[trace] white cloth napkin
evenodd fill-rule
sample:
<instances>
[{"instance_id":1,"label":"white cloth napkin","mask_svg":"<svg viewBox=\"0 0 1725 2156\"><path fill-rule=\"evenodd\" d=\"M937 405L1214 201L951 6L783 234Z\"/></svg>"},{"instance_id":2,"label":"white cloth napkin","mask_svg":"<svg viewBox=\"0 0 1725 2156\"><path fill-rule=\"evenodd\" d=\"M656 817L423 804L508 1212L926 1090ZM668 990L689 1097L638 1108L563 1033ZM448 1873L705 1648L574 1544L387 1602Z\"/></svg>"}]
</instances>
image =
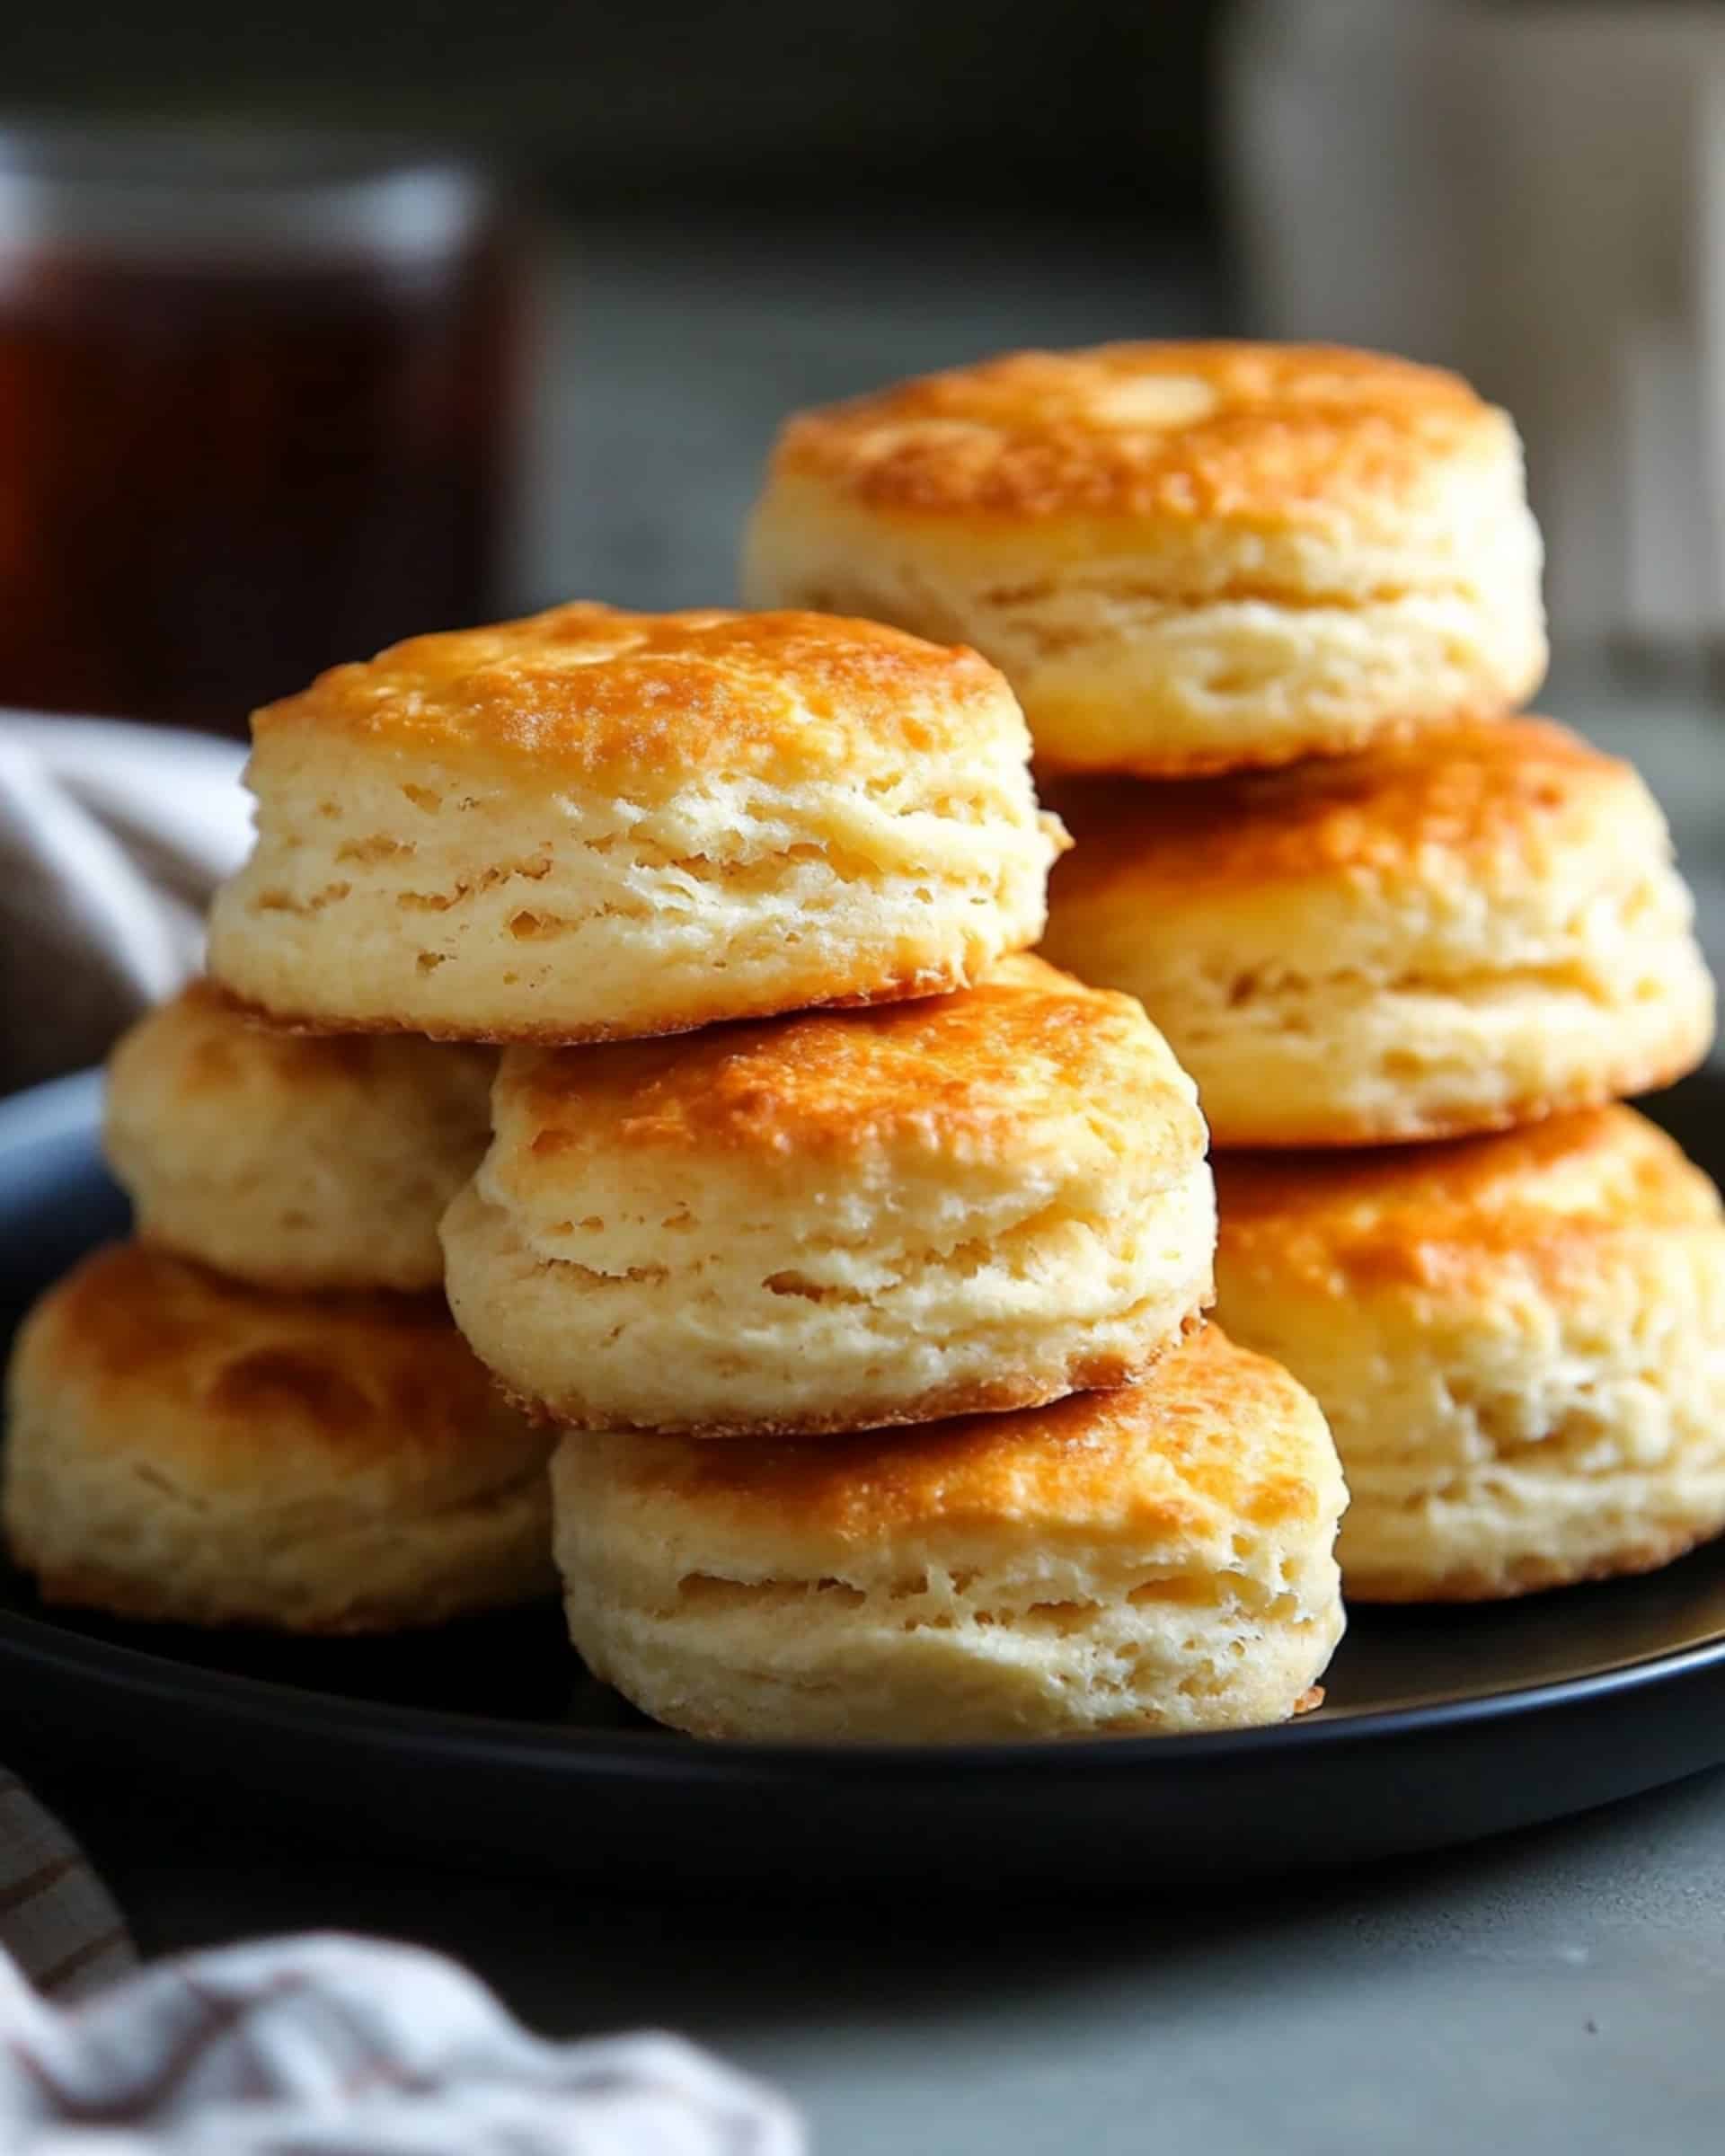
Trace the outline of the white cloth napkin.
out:
<instances>
[{"instance_id":1,"label":"white cloth napkin","mask_svg":"<svg viewBox=\"0 0 1725 2156\"><path fill-rule=\"evenodd\" d=\"M12 1090L99 1060L137 1012L172 993L201 963L203 912L214 885L238 866L250 844L250 803L238 781L244 752L236 745L162 728L0 711L0 1091Z\"/></svg>"},{"instance_id":2,"label":"white cloth napkin","mask_svg":"<svg viewBox=\"0 0 1725 2156\"><path fill-rule=\"evenodd\" d=\"M575 2043L545 2042L514 2023L485 1987L448 1960L429 1952L334 1934L250 1944L153 1966L66 2010L45 2001L0 1952L0 2146L11 2156L799 2156L807 2145L797 2116L782 2099L673 2037L649 2034Z\"/></svg>"}]
</instances>

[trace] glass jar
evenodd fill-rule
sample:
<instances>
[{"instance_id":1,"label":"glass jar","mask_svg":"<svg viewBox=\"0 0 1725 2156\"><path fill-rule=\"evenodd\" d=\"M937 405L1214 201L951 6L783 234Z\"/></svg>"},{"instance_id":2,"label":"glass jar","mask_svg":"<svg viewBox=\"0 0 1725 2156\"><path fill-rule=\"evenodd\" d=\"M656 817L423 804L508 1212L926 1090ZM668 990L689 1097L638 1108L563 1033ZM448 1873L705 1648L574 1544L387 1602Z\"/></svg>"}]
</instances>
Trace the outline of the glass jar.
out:
<instances>
[{"instance_id":1,"label":"glass jar","mask_svg":"<svg viewBox=\"0 0 1725 2156\"><path fill-rule=\"evenodd\" d=\"M55 129L0 134L0 703L174 721L241 733L251 707L405 633L483 619L493 611L515 418L519 278L513 227L487 183L460 165L340 137L253 131Z\"/></svg>"}]
</instances>

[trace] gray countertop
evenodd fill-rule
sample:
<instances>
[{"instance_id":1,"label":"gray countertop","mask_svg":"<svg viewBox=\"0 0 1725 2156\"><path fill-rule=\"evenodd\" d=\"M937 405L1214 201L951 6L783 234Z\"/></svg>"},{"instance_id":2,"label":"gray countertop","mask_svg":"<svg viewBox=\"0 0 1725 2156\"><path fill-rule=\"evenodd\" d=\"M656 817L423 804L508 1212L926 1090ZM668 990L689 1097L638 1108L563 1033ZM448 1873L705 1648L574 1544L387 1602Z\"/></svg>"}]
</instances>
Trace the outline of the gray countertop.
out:
<instances>
[{"instance_id":1,"label":"gray countertop","mask_svg":"<svg viewBox=\"0 0 1725 2156\"><path fill-rule=\"evenodd\" d=\"M1660 2156L1717 2147L1725 2056L1725 1771L1579 1819L1435 1858L1189 1903L1129 1896L1059 1905L1006 1896L944 1905L920 1895L870 1895L865 1904L690 1901L624 1878L606 1894L297 1855L264 1832L225 1841L166 1820L109 1830L87 1805L75 1807L98 1858L152 1948L188 1947L263 1929L332 1925L411 1936L469 1959L536 2026L568 2036L651 2023L676 2027L783 2085L807 2111L820 2156L1063 2156L1191 2150L1219 2156L1446 2156L1456 2150Z\"/></svg>"},{"instance_id":2,"label":"gray countertop","mask_svg":"<svg viewBox=\"0 0 1725 2156\"><path fill-rule=\"evenodd\" d=\"M783 2083L809 2113L821 2156L1022 2156L1197 2149L1208 2156L1381 2156L1517 2148L1528 2156L1713 2149L1725 2091L1725 1771L1586 1818L1434 1859L1190 1904L1132 1898L1059 1907L1005 1897L950 1905L873 1895L866 1904L693 1902L624 1878L606 1895L297 1853L263 1820L222 1835L87 1792L56 1792L152 1948L182 1947L280 1926L337 1925L410 1935L466 1957L534 2022L563 2034L656 2022L681 2028ZM729 597L737 530L774 422L787 406L1005 345L1213 329L1217 313L1204 287L1119 241L1078 255L1068 240L957 233L763 241L619 230L575 236L545 288L533 468L518 586L529 602L579 593L653 606ZM1567 666L1542 702L1641 763L1673 814L1716 966L1725 969L1725 720L1694 689L1611 685L1596 667Z\"/></svg>"}]
</instances>

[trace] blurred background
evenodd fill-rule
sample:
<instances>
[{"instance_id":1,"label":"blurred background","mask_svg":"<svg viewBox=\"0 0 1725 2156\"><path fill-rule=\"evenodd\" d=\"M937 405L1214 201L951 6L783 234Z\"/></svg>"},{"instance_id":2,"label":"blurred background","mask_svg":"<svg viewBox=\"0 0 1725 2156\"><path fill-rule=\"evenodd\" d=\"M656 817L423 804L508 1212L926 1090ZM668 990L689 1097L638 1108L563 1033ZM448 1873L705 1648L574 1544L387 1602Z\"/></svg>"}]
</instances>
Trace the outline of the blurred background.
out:
<instances>
[{"instance_id":1,"label":"blurred background","mask_svg":"<svg viewBox=\"0 0 1725 2156\"><path fill-rule=\"evenodd\" d=\"M463 357L488 369L485 411L447 424L492 437L468 455L497 461L497 557L439 577L473 585L468 612L526 607L579 593L651 607L729 597L737 534L775 423L787 408L1007 345L1192 331L1226 320L1210 105L1219 10L1084 0L1038 22L1005 0L880 0L854 11L752 4L621 8L573 0L303 0L291 15L191 0L137 11L114 0L72 0L20 21L9 34L5 93L14 120L84 123L63 160L75 176L110 152L124 188L123 131L142 123L190 133L187 187L234 194L234 137L263 142L252 171L298 169L281 129L389 132L472 161L527 213L502 280L479 299L500 348ZM414 311L410 280L462 282L458 263L425 260L406 271L382 243L345 289L248 295L253 317L297 311L294 358L302 403L318 360L299 353L308 308L324 310L329 365L345 372L373 438L431 384L351 380L366 367L337 349L339 312L363 313L366 268L375 311ZM183 274L172 296L146 294L108 338L125 349L110 397L169 407L159 347L201 303ZM211 405L232 400L208 379L183 390L198 415L128 443L135 463L157 462L165 432L176 470L148 480L184 499L186 464L206 460ZM343 622L315 664L451 618L451 596L421 588L376 595L375 634ZM180 234L188 206L161 183L154 204L130 195L129 252L183 264L209 250ZM251 617L247 501L221 548L221 603ZM249 702L297 685L313 654L296 649L279 667L260 649ZM0 356L52 305L0 294ZM219 469L259 457L268 385L247 388L250 447L223 444ZM325 245L350 253L364 203L328 205ZM294 516L306 486L305 446L283 466L275 517ZM230 334L184 372L222 375L252 357ZM406 499L424 476L398 468L390 478L405 525L437 512ZM0 700L44 702L50 681L9 679L0 649ZM113 693L70 675L67 700L80 708L116 709ZM250 261L292 280L277 235L260 233ZM178 651L165 712L209 659ZM55 341L54 385L63 388L70 328ZM9 237L5 169L0 161L0 245ZM90 384L66 431L89 428ZM423 344L428 323L402 321L401 340ZM272 624L248 617L246 636L267 645ZM345 419L323 397L317 433ZM4 424L33 423L10 398ZM378 580L375 540L360 583ZM213 720L226 683L208 682Z\"/></svg>"},{"instance_id":2,"label":"blurred background","mask_svg":"<svg viewBox=\"0 0 1725 2156\"><path fill-rule=\"evenodd\" d=\"M752 4L604 6L573 0L297 0L291 11L207 0L61 0L8 21L0 149L0 705L172 721L239 735L249 706L400 634L585 595L650 608L730 598L738 533L775 425L788 409L1013 345L1234 332L1362 341L1458 366L1517 413L1546 535L1558 664L1545 705L1638 757L1675 815L1717 958L1725 956L1725 773L1714 708L1725 638L1725 5L1612 0L1077 0L1038 12L1002 0L881 0L851 10Z\"/></svg>"},{"instance_id":3,"label":"blurred background","mask_svg":"<svg viewBox=\"0 0 1725 2156\"><path fill-rule=\"evenodd\" d=\"M620 8L566 0L301 0L291 12L195 0L68 0L8 22L0 199L0 569L39 645L72 625L63 577L16 596L47 536L75 548L137 645L155 637L157 680L111 681L86 653L34 666L0 647L0 697L109 710L256 700L382 633L580 591L651 606L726 596L736 529L775 420L787 407L1012 344L1238 330L1374 343L1461 366L1521 417L1552 544L1551 598L1562 634L1669 662L1725 641L1725 7L1636 0L1491 4L1489 0L1076 0L1040 13L997 0L883 0L850 11L753 4ZM364 184L399 151L454 160L382 205ZM179 577L204 615L201 638L168 623ZM494 227L481 173L532 218ZM211 610L236 649L210 657ZM293 586L273 614L258 583Z\"/></svg>"}]
</instances>

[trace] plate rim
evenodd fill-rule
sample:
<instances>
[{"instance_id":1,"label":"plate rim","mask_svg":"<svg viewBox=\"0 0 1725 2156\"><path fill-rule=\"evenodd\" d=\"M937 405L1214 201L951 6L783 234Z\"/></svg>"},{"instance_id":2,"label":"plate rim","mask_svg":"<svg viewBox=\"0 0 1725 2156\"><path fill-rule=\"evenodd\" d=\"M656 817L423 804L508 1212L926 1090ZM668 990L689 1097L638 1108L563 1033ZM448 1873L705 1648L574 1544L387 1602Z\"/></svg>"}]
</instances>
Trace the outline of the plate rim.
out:
<instances>
[{"instance_id":1,"label":"plate rim","mask_svg":"<svg viewBox=\"0 0 1725 2156\"><path fill-rule=\"evenodd\" d=\"M0 1159L22 1145L69 1134L86 1120L86 1101L93 1098L99 1109L106 1082L102 1066L91 1066L37 1083L0 1099ZM99 1135L100 1114L95 1122Z\"/></svg>"},{"instance_id":2,"label":"plate rim","mask_svg":"<svg viewBox=\"0 0 1725 2156\"><path fill-rule=\"evenodd\" d=\"M1275 1754L1409 1739L1592 1702L1685 1680L1725 1663L1725 1631L1677 1648L1579 1674L1466 1697L1221 1731L955 1745L783 1743L743 1739L713 1745L661 1729L601 1731L360 1698L281 1680L214 1669L144 1648L91 1636L49 1618L0 1608L0 1664L14 1662L135 1697L148 1694L203 1713L233 1714L341 1742L355 1740L392 1752L405 1746L482 1760L508 1748L514 1765L553 1770L578 1765L613 1775L730 1781L819 1780L835 1772L898 1780L923 1773L1062 1775L1071 1771L1140 1771L1153 1763L1216 1765Z\"/></svg>"}]
</instances>

